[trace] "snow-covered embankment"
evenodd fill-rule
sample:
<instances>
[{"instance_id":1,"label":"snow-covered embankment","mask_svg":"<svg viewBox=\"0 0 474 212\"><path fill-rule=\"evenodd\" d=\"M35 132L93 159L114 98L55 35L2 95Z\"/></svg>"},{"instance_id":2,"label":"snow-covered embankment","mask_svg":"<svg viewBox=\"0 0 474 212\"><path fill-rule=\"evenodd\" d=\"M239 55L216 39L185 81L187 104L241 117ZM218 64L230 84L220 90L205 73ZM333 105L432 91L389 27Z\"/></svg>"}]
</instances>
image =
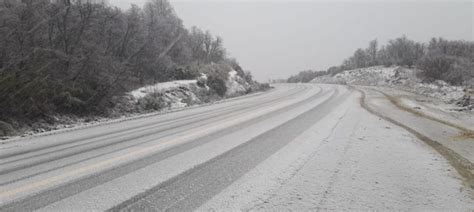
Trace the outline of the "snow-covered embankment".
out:
<instances>
[{"instance_id":1,"label":"snow-covered embankment","mask_svg":"<svg viewBox=\"0 0 474 212\"><path fill-rule=\"evenodd\" d=\"M125 100L119 106L119 110L132 111L139 112L153 110L163 110L181 108L199 104L212 102L220 99L239 96L255 91L250 83L244 80L235 70L231 70L228 74L227 78L224 83L225 95L219 95L211 86L207 75L202 73L200 76L195 79L189 80L180 80L157 83L153 85L144 86L127 93L124 97Z\"/></svg>"},{"instance_id":2,"label":"snow-covered embankment","mask_svg":"<svg viewBox=\"0 0 474 212\"><path fill-rule=\"evenodd\" d=\"M418 94L428 97L441 100L445 103L451 105L451 108L458 110L472 110L474 107L474 97L472 92L466 86L456 86L450 85L444 81L438 80L431 82L427 82L417 76L421 70L405 68L396 66L389 67L375 66L373 67L349 70L344 71L333 76L329 75L318 77L312 80L313 83L343 84L369 86L380 86L393 88Z\"/></svg>"}]
</instances>

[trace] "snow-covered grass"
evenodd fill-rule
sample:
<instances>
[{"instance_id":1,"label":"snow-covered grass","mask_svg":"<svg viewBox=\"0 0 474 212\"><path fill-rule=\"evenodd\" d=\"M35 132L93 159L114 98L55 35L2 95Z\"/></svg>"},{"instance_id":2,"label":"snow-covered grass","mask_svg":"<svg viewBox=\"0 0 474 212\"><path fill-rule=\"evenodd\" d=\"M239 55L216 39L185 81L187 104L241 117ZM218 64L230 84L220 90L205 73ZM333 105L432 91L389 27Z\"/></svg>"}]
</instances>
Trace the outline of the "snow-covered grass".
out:
<instances>
[{"instance_id":1,"label":"snow-covered grass","mask_svg":"<svg viewBox=\"0 0 474 212\"><path fill-rule=\"evenodd\" d=\"M382 67L371 67L369 68L350 71L346 71L335 75L335 77L344 80L348 84L373 85L383 85L388 83L394 78L396 74L396 67L388 67L390 68Z\"/></svg>"},{"instance_id":2,"label":"snow-covered grass","mask_svg":"<svg viewBox=\"0 0 474 212\"><path fill-rule=\"evenodd\" d=\"M421 96L411 92L407 92L399 89L390 88L386 87L377 87L376 90L380 91L389 96L392 101L404 110L410 111L422 116L426 117L430 117L430 119L440 120L440 122L445 123L449 123L453 124L457 126L461 126L472 131L474 130L474 118L473 120L474 111L466 110L460 111L461 107L452 104L448 104L436 98L431 97Z\"/></svg>"},{"instance_id":3,"label":"snow-covered grass","mask_svg":"<svg viewBox=\"0 0 474 212\"><path fill-rule=\"evenodd\" d=\"M4 139L13 140L31 136L51 134L51 131L57 132L99 125L103 123L115 122L116 121L127 120L134 117L140 117L170 111L180 110L188 107L206 104L211 104L218 101L220 102L227 98L240 96L248 93L250 86L242 77L238 76L236 70L231 70L228 74L226 82L227 91L225 97L219 97L216 93L211 90L207 84L208 76L203 73L195 79L189 80L178 80L158 83L141 87L126 93L125 95L117 98L116 107L112 109L107 117L97 116L84 117L84 118L73 116L52 116L57 121L52 124L44 121L40 122L29 128L22 129L14 136L10 136L0 137L0 139Z\"/></svg>"},{"instance_id":4,"label":"snow-covered grass","mask_svg":"<svg viewBox=\"0 0 474 212\"><path fill-rule=\"evenodd\" d=\"M333 76L328 75L315 78L311 82L318 83L347 84L355 85L374 86L382 86L391 87L439 99L447 103L454 104L466 95L466 88L461 86L454 86L440 80L428 83L417 77L419 70L406 68L395 66L390 67L378 66L344 71Z\"/></svg>"},{"instance_id":5,"label":"snow-covered grass","mask_svg":"<svg viewBox=\"0 0 474 212\"><path fill-rule=\"evenodd\" d=\"M227 91L226 92L226 96L236 96L241 95L247 93L247 92L250 87L250 85L243 79L239 76L237 75L237 71L233 70L229 72L229 75L226 82Z\"/></svg>"},{"instance_id":6,"label":"snow-covered grass","mask_svg":"<svg viewBox=\"0 0 474 212\"><path fill-rule=\"evenodd\" d=\"M153 85L150 85L139 88L128 93L136 99L139 99L144 97L148 94L153 93L159 93L179 88L179 87L183 87L190 88L190 85L198 83L197 82L197 80L179 80L175 81L171 81L167 82L157 83Z\"/></svg>"},{"instance_id":7,"label":"snow-covered grass","mask_svg":"<svg viewBox=\"0 0 474 212\"><path fill-rule=\"evenodd\" d=\"M344 71L333 76L326 75L324 76L318 77L312 80L312 82L319 83L349 84L358 85L385 85L387 84L396 77L397 69L399 67L390 67L377 66L373 67L365 68Z\"/></svg>"},{"instance_id":8,"label":"snow-covered grass","mask_svg":"<svg viewBox=\"0 0 474 212\"><path fill-rule=\"evenodd\" d=\"M341 210L462 210L470 207L474 201L469 196L469 190L460 189L463 183L456 172L442 156L435 154L422 142L401 128L370 114L359 106L358 96L351 96L326 116L317 122L287 145L248 172L196 210L201 211L290 211Z\"/></svg>"},{"instance_id":9,"label":"snow-covered grass","mask_svg":"<svg viewBox=\"0 0 474 212\"><path fill-rule=\"evenodd\" d=\"M128 93L133 99L138 100L148 95L155 93L169 93L181 89L185 89L192 90L198 87L198 81L205 83L207 80L207 74L202 74L198 79L188 80L178 80L174 81L164 82L157 83L153 85L148 85L134 90ZM236 73L238 72L232 69L228 74L228 77L226 81L226 86L227 90L226 95L228 97L238 96L247 93L251 85ZM205 85L206 90L210 88ZM179 101L178 98L174 100Z\"/></svg>"},{"instance_id":10,"label":"snow-covered grass","mask_svg":"<svg viewBox=\"0 0 474 212\"><path fill-rule=\"evenodd\" d=\"M145 102L145 104L152 104L152 109L157 109L154 107L173 108L180 108L209 101L209 99L204 100L199 98L208 98L204 96L209 96L213 95L206 83L207 83L208 78L206 74L201 74L197 79L189 80L179 80L166 82L162 82L151 85L149 85L139 88L127 93L131 102L139 104ZM243 95L249 92L251 85L238 75L236 70L231 69L225 82L226 89L225 97L233 97Z\"/></svg>"},{"instance_id":11,"label":"snow-covered grass","mask_svg":"<svg viewBox=\"0 0 474 212\"><path fill-rule=\"evenodd\" d=\"M460 86L452 86L443 81L439 80L436 81L432 83L418 83L414 85L412 89L418 93L423 95L441 99L446 102L450 103L454 103L455 101L460 99L465 95L464 88Z\"/></svg>"},{"instance_id":12,"label":"snow-covered grass","mask_svg":"<svg viewBox=\"0 0 474 212\"><path fill-rule=\"evenodd\" d=\"M151 109L166 108L171 109L176 108L180 108L196 104L202 103L202 101L196 96L195 92L200 89L205 89L197 86L197 80L180 80L176 81L172 81L160 83L139 88L129 93L131 97L131 101L136 102L140 104L159 104L152 108L145 108L146 110Z\"/></svg>"}]
</instances>

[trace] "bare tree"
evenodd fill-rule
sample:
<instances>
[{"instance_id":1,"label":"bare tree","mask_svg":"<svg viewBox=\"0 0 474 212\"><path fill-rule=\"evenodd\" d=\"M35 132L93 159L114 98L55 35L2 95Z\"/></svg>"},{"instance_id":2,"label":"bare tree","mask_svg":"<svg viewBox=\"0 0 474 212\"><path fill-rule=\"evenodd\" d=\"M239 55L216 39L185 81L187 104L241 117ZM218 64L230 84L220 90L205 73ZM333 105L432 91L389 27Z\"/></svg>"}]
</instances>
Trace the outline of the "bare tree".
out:
<instances>
[{"instance_id":1,"label":"bare tree","mask_svg":"<svg viewBox=\"0 0 474 212\"><path fill-rule=\"evenodd\" d=\"M375 39L369 42L369 46L366 51L369 58L369 60L368 65L371 66L378 65L377 58L378 47L378 43L377 39Z\"/></svg>"},{"instance_id":2,"label":"bare tree","mask_svg":"<svg viewBox=\"0 0 474 212\"><path fill-rule=\"evenodd\" d=\"M142 9L134 5L128 10L124 12L117 8L109 6L103 1L81 0L4 0L0 5L0 76L0 119L19 117L30 119L47 117L49 113L73 113L78 114L101 113L111 104L112 96L144 84L174 79L178 68L190 66L196 63L227 63L222 39L197 28L186 30L167 0L149 0ZM228 71L219 66L221 73L217 74L222 82Z\"/></svg>"}]
</instances>

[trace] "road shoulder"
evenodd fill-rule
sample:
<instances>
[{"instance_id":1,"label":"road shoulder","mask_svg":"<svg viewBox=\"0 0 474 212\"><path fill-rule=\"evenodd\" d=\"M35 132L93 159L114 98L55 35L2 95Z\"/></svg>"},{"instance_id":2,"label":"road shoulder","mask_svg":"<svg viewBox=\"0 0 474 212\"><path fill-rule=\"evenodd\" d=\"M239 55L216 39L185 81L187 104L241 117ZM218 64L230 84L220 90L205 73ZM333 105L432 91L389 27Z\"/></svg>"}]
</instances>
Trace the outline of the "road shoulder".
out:
<instances>
[{"instance_id":1,"label":"road shoulder","mask_svg":"<svg viewBox=\"0 0 474 212\"><path fill-rule=\"evenodd\" d=\"M324 119L314 125L286 147L272 156L198 209L203 210L285 210L376 209L406 210L411 209L466 209L474 203L462 183L462 179L444 158L410 133L395 125L369 113L359 106L358 96L351 96L348 101L338 107Z\"/></svg>"}]
</instances>

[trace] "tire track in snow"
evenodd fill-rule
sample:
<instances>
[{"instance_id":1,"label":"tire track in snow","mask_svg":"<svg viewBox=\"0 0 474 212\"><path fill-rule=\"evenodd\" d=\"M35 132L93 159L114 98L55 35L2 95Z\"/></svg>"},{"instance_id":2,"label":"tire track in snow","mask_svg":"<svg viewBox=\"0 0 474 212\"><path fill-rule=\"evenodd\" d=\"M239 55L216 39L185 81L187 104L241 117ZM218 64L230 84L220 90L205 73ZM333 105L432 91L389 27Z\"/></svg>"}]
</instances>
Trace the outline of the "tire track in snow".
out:
<instances>
[{"instance_id":1,"label":"tire track in snow","mask_svg":"<svg viewBox=\"0 0 474 212\"><path fill-rule=\"evenodd\" d=\"M452 167L454 167L459 174L464 178L466 186L474 189L474 164L454 151L443 145L439 142L431 139L415 130L391 118L376 111L369 106L366 100L366 93L361 89L353 87L353 88L361 93L360 105L370 113L375 115L400 127L406 130L415 136L419 139L423 141L434 149L448 161ZM471 194L471 198L474 198L474 194Z\"/></svg>"},{"instance_id":2,"label":"tire track in snow","mask_svg":"<svg viewBox=\"0 0 474 212\"><path fill-rule=\"evenodd\" d=\"M420 117L435 121L444 125L455 128L461 131L466 135L474 136L474 132L473 131L466 128L457 124L444 120L428 115L420 111L412 110L414 109L405 106L400 103L399 98L390 95L382 91L374 89L372 89L372 90L380 93L386 97L390 102L398 108L405 111L409 112Z\"/></svg>"},{"instance_id":3,"label":"tire track in snow","mask_svg":"<svg viewBox=\"0 0 474 212\"><path fill-rule=\"evenodd\" d=\"M278 187L273 190L278 190L284 186L300 172L308 163L310 161L318 154L318 151L315 151L311 153L309 157L305 158L303 162L299 164L297 168L293 170L291 170L292 172L289 176L288 178L283 179L283 180ZM332 127L328 136L323 139L316 149L317 149L330 139L334 134L335 130L346 116L348 109L346 109L344 113L341 117L338 118L338 122ZM264 204L270 202L275 195L266 194L268 195L263 195L265 196L269 195L269 197L264 199L260 199L260 203L256 204L247 210L252 211L262 207Z\"/></svg>"},{"instance_id":4,"label":"tire track in snow","mask_svg":"<svg viewBox=\"0 0 474 212\"><path fill-rule=\"evenodd\" d=\"M329 194L331 194L334 186L338 180L341 169L345 164L347 161L347 156L346 158L347 153L352 147L353 142L349 141L347 141L342 152L341 156L336 164L337 164L333 173L327 186L324 190L323 196L322 197L318 203L316 208L313 208L317 210L316 211L326 210L328 209L321 207L326 204ZM339 121L336 126L332 129L331 134L332 135L328 137L328 139L334 135L335 130L339 124L346 115L347 113L347 109L346 112L343 117L340 118ZM360 121L360 119L355 126L354 124L354 128L350 136L351 138L356 136L355 135L356 127L359 125Z\"/></svg>"}]
</instances>

